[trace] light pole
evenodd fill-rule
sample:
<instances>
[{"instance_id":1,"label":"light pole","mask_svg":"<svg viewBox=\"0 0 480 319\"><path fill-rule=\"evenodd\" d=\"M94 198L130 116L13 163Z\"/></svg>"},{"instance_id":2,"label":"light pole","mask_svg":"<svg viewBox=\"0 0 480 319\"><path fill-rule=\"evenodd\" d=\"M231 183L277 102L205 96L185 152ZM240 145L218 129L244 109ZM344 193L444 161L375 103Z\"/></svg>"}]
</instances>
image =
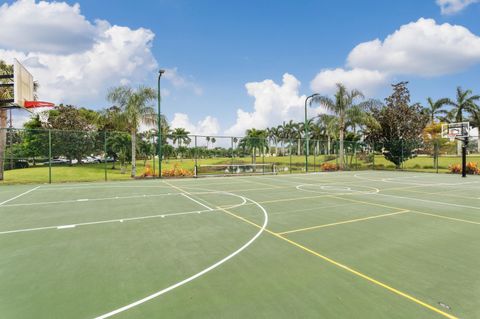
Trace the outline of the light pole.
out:
<instances>
[{"instance_id":1,"label":"light pole","mask_svg":"<svg viewBox=\"0 0 480 319\"><path fill-rule=\"evenodd\" d=\"M309 96L305 99L305 122L304 126L305 132L305 137L306 141L305 146L305 165L306 173L308 173L308 158L309 146L308 127L308 119L307 104L308 100L321 94L316 93Z\"/></svg>"},{"instance_id":2,"label":"light pole","mask_svg":"<svg viewBox=\"0 0 480 319\"><path fill-rule=\"evenodd\" d=\"M160 83L161 77L165 72L165 70L161 69L160 71L159 69L158 80L158 92L157 90L158 98L158 120L157 118L158 124L158 147L159 167L159 178L162 178L162 135L161 114L161 91Z\"/></svg>"}]
</instances>

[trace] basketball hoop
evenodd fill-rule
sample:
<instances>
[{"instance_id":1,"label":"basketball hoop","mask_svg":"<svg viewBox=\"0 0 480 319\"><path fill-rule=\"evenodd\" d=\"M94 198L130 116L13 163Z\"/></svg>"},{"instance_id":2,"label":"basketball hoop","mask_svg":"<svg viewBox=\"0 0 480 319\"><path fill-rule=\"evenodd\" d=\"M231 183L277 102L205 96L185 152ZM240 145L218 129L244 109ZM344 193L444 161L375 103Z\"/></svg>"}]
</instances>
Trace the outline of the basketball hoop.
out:
<instances>
[{"instance_id":1,"label":"basketball hoop","mask_svg":"<svg viewBox=\"0 0 480 319\"><path fill-rule=\"evenodd\" d=\"M25 101L24 103L24 107L27 109L37 108L48 107L54 107L55 105L54 103L41 101Z\"/></svg>"},{"instance_id":2,"label":"basketball hoop","mask_svg":"<svg viewBox=\"0 0 480 319\"><path fill-rule=\"evenodd\" d=\"M470 127L468 122L463 122L459 123L454 123L442 124L442 136L443 138L447 138L452 142L456 140L456 139L461 140L468 138L470 131Z\"/></svg>"}]
</instances>

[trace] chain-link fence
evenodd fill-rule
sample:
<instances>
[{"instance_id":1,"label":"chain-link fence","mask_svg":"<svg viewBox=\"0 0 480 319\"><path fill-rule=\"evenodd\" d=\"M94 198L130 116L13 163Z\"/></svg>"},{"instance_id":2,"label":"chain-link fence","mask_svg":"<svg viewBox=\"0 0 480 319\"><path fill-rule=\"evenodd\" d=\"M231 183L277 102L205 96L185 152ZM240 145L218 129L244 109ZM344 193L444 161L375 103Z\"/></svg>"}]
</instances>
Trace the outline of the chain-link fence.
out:
<instances>
[{"instance_id":1,"label":"chain-link fence","mask_svg":"<svg viewBox=\"0 0 480 319\"><path fill-rule=\"evenodd\" d=\"M435 139L408 141L400 139L386 142L350 141L346 140L341 143L337 140L329 139L321 140L297 138L258 138L184 135L180 136L170 135L162 137L162 161L159 161L158 135L156 131L148 131L133 135L127 132L115 132L6 129L0 131L0 154L3 161L3 181L9 183L38 183L123 180L134 178L157 178L162 171L162 177L186 177L214 175L267 174L273 173L282 174L368 169L421 171L442 173L447 172L459 172L461 165L461 142L444 139ZM476 166L480 159L480 151L477 137L471 137L467 150L467 159L471 172L476 173Z\"/></svg>"}]
</instances>

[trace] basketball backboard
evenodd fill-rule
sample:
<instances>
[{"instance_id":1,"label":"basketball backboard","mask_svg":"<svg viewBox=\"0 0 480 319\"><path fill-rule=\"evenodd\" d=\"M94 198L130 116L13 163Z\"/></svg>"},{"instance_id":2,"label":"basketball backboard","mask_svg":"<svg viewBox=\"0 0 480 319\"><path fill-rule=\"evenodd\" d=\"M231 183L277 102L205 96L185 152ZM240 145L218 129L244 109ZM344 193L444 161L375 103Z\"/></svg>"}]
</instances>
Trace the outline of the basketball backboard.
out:
<instances>
[{"instance_id":1,"label":"basketball backboard","mask_svg":"<svg viewBox=\"0 0 480 319\"><path fill-rule=\"evenodd\" d=\"M24 108L25 106L25 102L34 101L34 83L32 74L16 59L14 59L13 69L14 69L13 76L14 74L14 105Z\"/></svg>"},{"instance_id":2,"label":"basketball backboard","mask_svg":"<svg viewBox=\"0 0 480 319\"><path fill-rule=\"evenodd\" d=\"M456 139L464 139L468 137L470 132L470 127L469 122L460 122L458 123L452 123L442 124L442 137L445 138L449 138L451 142L452 141Z\"/></svg>"}]
</instances>

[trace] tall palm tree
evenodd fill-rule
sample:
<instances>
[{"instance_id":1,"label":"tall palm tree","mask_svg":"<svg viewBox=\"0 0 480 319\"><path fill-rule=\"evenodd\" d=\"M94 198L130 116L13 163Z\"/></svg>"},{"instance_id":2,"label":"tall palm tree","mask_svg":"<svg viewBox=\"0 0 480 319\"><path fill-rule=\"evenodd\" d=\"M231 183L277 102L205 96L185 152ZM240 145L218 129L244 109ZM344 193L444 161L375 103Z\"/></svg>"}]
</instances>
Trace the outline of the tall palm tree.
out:
<instances>
[{"instance_id":1,"label":"tall palm tree","mask_svg":"<svg viewBox=\"0 0 480 319\"><path fill-rule=\"evenodd\" d=\"M462 122L464 119L464 112L470 113L475 112L476 106L476 102L480 100L480 95L473 95L473 91L468 89L463 91L461 87L457 87L456 98L455 102L449 99L445 102L453 108L448 112L447 117L450 121L453 120L457 122Z\"/></svg>"},{"instance_id":2,"label":"tall palm tree","mask_svg":"<svg viewBox=\"0 0 480 319\"><path fill-rule=\"evenodd\" d=\"M339 165L342 170L344 166L344 140L346 128L346 120L347 112L354 106L357 99L363 99L364 97L363 93L355 89L348 91L346 87L342 84L338 83L337 86L337 91L335 94L333 99L327 96L323 96L319 95L312 98L312 103L315 102L319 103L338 116L339 132L339 139L340 145L339 154L340 160Z\"/></svg>"},{"instance_id":3,"label":"tall palm tree","mask_svg":"<svg viewBox=\"0 0 480 319\"><path fill-rule=\"evenodd\" d=\"M480 100L480 95L474 95L471 89L464 90L460 87L457 87L456 96L455 102L449 99L447 103L449 105L453 108L449 111L444 119L448 122L463 122L465 117L464 113L468 113L473 114L478 107L475 103ZM461 154L461 141L457 141L457 155Z\"/></svg>"},{"instance_id":4,"label":"tall palm tree","mask_svg":"<svg viewBox=\"0 0 480 319\"><path fill-rule=\"evenodd\" d=\"M327 138L327 154L331 154L331 142L332 138L336 138L338 131L338 120L336 116L327 114L322 114L318 116L317 124L323 133Z\"/></svg>"},{"instance_id":5,"label":"tall palm tree","mask_svg":"<svg viewBox=\"0 0 480 319\"><path fill-rule=\"evenodd\" d=\"M189 136L190 132L183 128L176 128L171 132L172 138L172 142L180 147L184 144L188 144L191 142L191 138Z\"/></svg>"},{"instance_id":6,"label":"tall palm tree","mask_svg":"<svg viewBox=\"0 0 480 319\"><path fill-rule=\"evenodd\" d=\"M272 127L266 129L267 136L269 140L269 142L273 143L275 146L275 155L278 156L278 143L280 132L278 128L279 127Z\"/></svg>"},{"instance_id":7,"label":"tall palm tree","mask_svg":"<svg viewBox=\"0 0 480 319\"><path fill-rule=\"evenodd\" d=\"M447 112L448 111L441 109L450 102L448 98L444 98L434 101L432 98L428 97L427 99L428 107L426 108L426 112L428 113L430 118L430 122L433 124L436 118L440 115L446 116Z\"/></svg>"},{"instance_id":8,"label":"tall palm tree","mask_svg":"<svg viewBox=\"0 0 480 319\"><path fill-rule=\"evenodd\" d=\"M256 158L257 150L263 150L268 149L267 143L267 139L265 130L258 130L253 128L248 130L247 129L245 136L239 143L241 147L245 149L252 154L252 163L256 165Z\"/></svg>"},{"instance_id":9,"label":"tall palm tree","mask_svg":"<svg viewBox=\"0 0 480 319\"><path fill-rule=\"evenodd\" d=\"M157 95L155 90L147 87L141 86L136 89L126 86L119 86L110 90L107 96L107 98L110 102L115 103L119 106L124 114L123 118L131 134L131 142L132 164L131 177L136 177L136 135L141 124L152 125L156 124L157 120L157 115L152 106L148 105L151 102L155 101Z\"/></svg>"},{"instance_id":10,"label":"tall palm tree","mask_svg":"<svg viewBox=\"0 0 480 319\"><path fill-rule=\"evenodd\" d=\"M211 139L208 135L206 138L207 145L206 149L207 148L208 151L209 143Z\"/></svg>"}]
</instances>

